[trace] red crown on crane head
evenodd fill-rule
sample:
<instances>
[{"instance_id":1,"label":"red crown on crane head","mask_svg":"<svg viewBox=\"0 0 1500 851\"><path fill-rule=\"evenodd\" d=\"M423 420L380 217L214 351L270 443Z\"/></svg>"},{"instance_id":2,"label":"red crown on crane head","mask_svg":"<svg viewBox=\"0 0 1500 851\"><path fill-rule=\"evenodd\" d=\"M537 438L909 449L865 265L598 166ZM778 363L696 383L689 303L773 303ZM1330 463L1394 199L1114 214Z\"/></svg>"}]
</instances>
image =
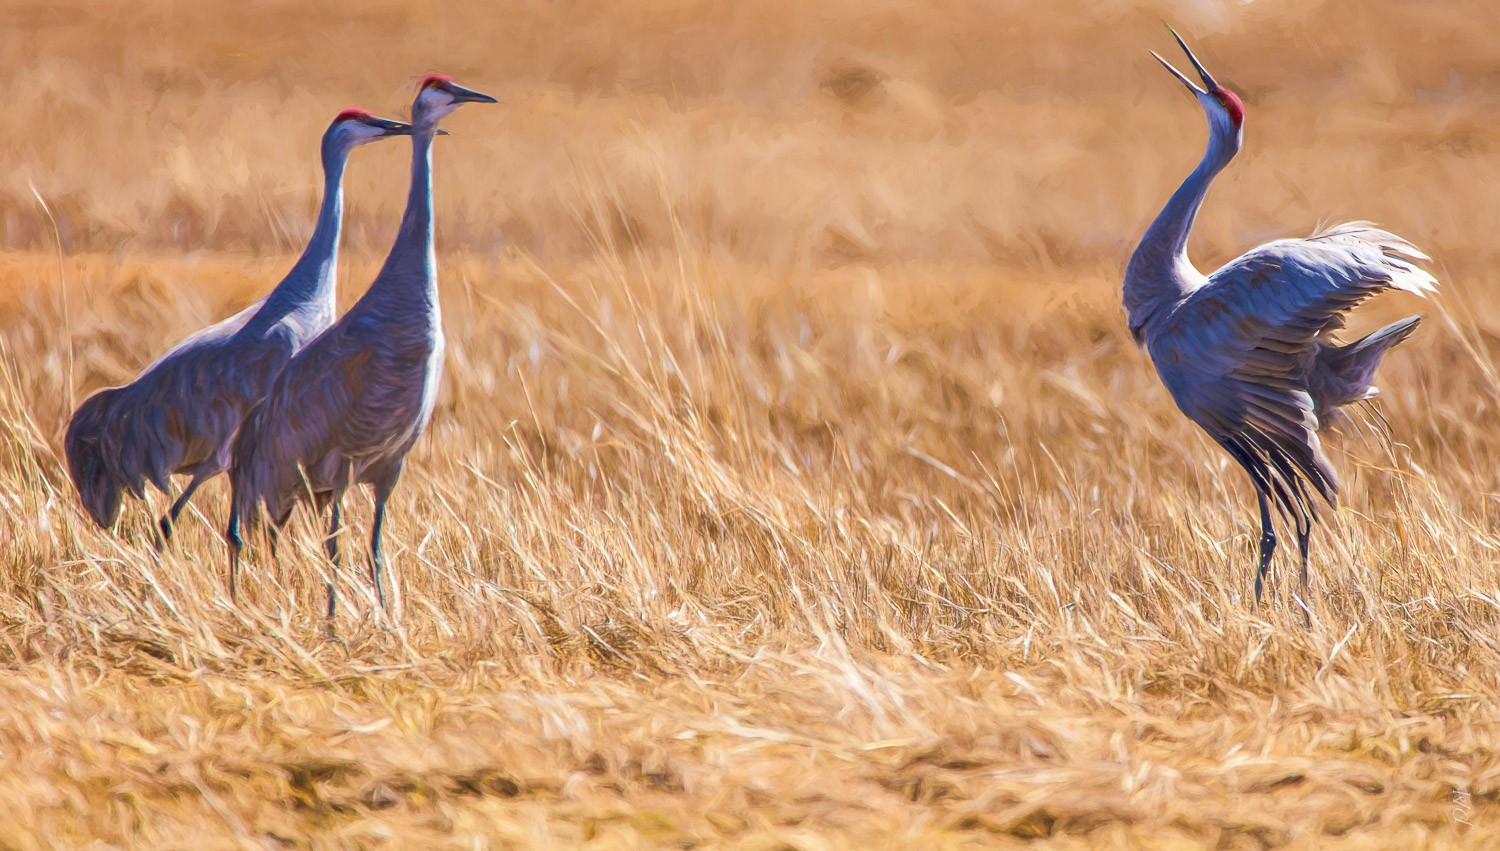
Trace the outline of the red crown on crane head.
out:
<instances>
[{"instance_id":1,"label":"red crown on crane head","mask_svg":"<svg viewBox=\"0 0 1500 851\"><path fill-rule=\"evenodd\" d=\"M1238 127L1243 124L1245 113L1244 107L1240 99L1233 92L1221 86L1212 92L1229 114L1234 125Z\"/></svg>"},{"instance_id":2,"label":"red crown on crane head","mask_svg":"<svg viewBox=\"0 0 1500 851\"><path fill-rule=\"evenodd\" d=\"M425 89L430 87L453 83L453 77L446 75L434 74L426 77L422 82L420 89Z\"/></svg>"},{"instance_id":3,"label":"red crown on crane head","mask_svg":"<svg viewBox=\"0 0 1500 851\"><path fill-rule=\"evenodd\" d=\"M349 108L340 112L335 119L335 123L341 123L345 121L371 117L372 113L367 110L359 108Z\"/></svg>"}]
</instances>

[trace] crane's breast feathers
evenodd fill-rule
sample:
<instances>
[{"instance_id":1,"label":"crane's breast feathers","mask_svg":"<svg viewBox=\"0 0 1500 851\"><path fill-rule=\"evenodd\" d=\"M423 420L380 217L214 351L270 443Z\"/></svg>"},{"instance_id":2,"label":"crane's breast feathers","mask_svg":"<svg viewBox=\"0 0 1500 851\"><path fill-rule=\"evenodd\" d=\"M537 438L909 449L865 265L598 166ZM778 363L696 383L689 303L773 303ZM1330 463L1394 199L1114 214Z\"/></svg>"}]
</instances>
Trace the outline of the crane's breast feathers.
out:
<instances>
[{"instance_id":1,"label":"crane's breast feathers","mask_svg":"<svg viewBox=\"0 0 1500 851\"><path fill-rule=\"evenodd\" d=\"M404 451L421 431L431 410L430 387L436 383L438 365L432 362L441 356L441 340L435 348L393 346L391 336L357 323L340 323L302 349L280 373L265 405L266 430L279 434L287 455L316 472L336 458L369 460Z\"/></svg>"}]
</instances>

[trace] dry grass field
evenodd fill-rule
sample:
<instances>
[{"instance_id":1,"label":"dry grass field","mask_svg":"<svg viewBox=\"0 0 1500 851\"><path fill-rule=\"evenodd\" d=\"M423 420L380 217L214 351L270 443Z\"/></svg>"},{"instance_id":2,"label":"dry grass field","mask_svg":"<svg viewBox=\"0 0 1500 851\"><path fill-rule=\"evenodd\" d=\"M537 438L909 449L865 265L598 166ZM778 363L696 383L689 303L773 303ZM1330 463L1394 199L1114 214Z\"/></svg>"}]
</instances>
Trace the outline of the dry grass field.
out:
<instances>
[{"instance_id":1,"label":"dry grass field","mask_svg":"<svg viewBox=\"0 0 1500 851\"><path fill-rule=\"evenodd\" d=\"M1496 847L1500 840L1500 306L1491 297L1500 267L1500 5L1470 2L741 2L66 2L4 2L0 200L0 848L1227 848ZM324 637L320 537L299 515L277 561L252 548L239 607L226 599L223 479L203 490L168 552L154 557L149 524L168 501L130 502L113 534L86 519L59 459L68 413L92 389L128 380L175 340L260 298L303 247L318 200L317 136L337 109L354 105L401 117L421 75L434 70L505 101L456 113L437 149L439 268L449 350L438 409L394 498L385 536L397 594L391 617L379 619L359 562L346 567L336 639ZM1359 312L1355 331L1417 311L1429 319L1381 371L1391 441L1358 432L1329 438L1346 497L1314 542L1313 624L1300 626L1285 547L1264 606L1250 598L1257 529L1253 494L1241 471L1179 414L1124 326L1119 283L1134 240L1203 151L1203 113L1145 51L1174 56L1167 19L1247 104L1246 148L1209 196L1192 250L1206 269L1261 241L1352 218L1374 219L1429 251L1444 289L1432 303L1389 295ZM357 298L389 247L405 193L408 147L397 141L359 150L351 162L341 300ZM371 504L357 497L346 552L363 546Z\"/></svg>"}]
</instances>

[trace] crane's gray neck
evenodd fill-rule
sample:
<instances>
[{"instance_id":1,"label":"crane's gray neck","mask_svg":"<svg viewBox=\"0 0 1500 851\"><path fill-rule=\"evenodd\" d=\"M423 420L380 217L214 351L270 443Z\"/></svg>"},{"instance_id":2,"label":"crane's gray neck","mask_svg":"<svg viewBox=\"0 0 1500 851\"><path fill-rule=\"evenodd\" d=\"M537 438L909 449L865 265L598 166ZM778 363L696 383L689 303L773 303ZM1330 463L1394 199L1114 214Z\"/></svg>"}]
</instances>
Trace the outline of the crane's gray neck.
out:
<instances>
[{"instance_id":1,"label":"crane's gray neck","mask_svg":"<svg viewBox=\"0 0 1500 851\"><path fill-rule=\"evenodd\" d=\"M1223 133L1211 132L1208 148L1199 164L1172 196L1145 233L1128 265L1124 286L1124 299L1132 332L1139 339L1147 325L1200 286L1205 280L1187 257L1187 244L1194 221L1213 179L1230 162L1239 146Z\"/></svg>"},{"instance_id":2,"label":"crane's gray neck","mask_svg":"<svg viewBox=\"0 0 1500 851\"><path fill-rule=\"evenodd\" d=\"M413 156L410 186L406 210L398 232L397 244L406 250L392 253L392 260L412 260L422 264L412 271L424 271L431 267L425 262L433 249L434 241L432 173L432 144L437 129L434 125L416 130L413 135Z\"/></svg>"},{"instance_id":3,"label":"crane's gray neck","mask_svg":"<svg viewBox=\"0 0 1500 851\"><path fill-rule=\"evenodd\" d=\"M312 236L302 255L282 282L273 290L258 316L273 321L294 311L307 310L326 315L321 323L326 326L332 322L335 305L337 261L344 205L342 180L350 151L348 147L335 145L325 138L322 154L322 161L325 179L322 203Z\"/></svg>"},{"instance_id":4,"label":"crane's gray neck","mask_svg":"<svg viewBox=\"0 0 1500 851\"><path fill-rule=\"evenodd\" d=\"M433 198L431 179L432 143L437 129L435 122L428 126L417 126L412 133L413 154L410 189L406 209L390 254L371 288L370 295L382 301L393 300L408 308L424 308L435 311L437 304L434 247Z\"/></svg>"}]
</instances>

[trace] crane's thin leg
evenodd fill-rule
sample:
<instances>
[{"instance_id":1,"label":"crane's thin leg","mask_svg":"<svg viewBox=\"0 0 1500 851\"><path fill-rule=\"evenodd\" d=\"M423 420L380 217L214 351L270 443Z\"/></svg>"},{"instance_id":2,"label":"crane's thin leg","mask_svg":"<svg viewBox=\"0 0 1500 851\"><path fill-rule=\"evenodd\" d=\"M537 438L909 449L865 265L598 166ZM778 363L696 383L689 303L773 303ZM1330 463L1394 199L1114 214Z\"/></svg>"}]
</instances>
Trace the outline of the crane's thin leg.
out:
<instances>
[{"instance_id":1,"label":"crane's thin leg","mask_svg":"<svg viewBox=\"0 0 1500 851\"><path fill-rule=\"evenodd\" d=\"M382 610L387 608L384 584L381 577L384 568L381 550L381 539L386 505L396 485L402 470L401 462L397 462L393 469L389 470L387 474L374 477L372 484L374 492L375 505L370 546L371 560L370 573Z\"/></svg>"},{"instance_id":2,"label":"crane's thin leg","mask_svg":"<svg viewBox=\"0 0 1500 851\"><path fill-rule=\"evenodd\" d=\"M334 582L340 567L340 555L338 543L338 535L341 529L341 512L342 494L333 494L330 499L331 505L331 515L328 535L325 541L325 548L332 565L332 573L327 584L327 608L326 615L330 622L335 617L336 599L336 594Z\"/></svg>"},{"instance_id":3,"label":"crane's thin leg","mask_svg":"<svg viewBox=\"0 0 1500 851\"><path fill-rule=\"evenodd\" d=\"M1298 543L1300 558L1300 585L1305 600L1309 595L1309 565L1311 524L1309 523L1298 531Z\"/></svg>"},{"instance_id":4,"label":"crane's thin leg","mask_svg":"<svg viewBox=\"0 0 1500 851\"><path fill-rule=\"evenodd\" d=\"M371 578L375 588L380 605L383 610L387 609L386 598L381 576L383 568L383 561L380 546L386 503L390 494L389 489L377 487L370 548L371 552Z\"/></svg>"},{"instance_id":5,"label":"crane's thin leg","mask_svg":"<svg viewBox=\"0 0 1500 851\"><path fill-rule=\"evenodd\" d=\"M1310 627L1312 615L1310 608L1309 577L1309 561L1311 529L1312 525L1310 519L1300 517L1297 532L1300 561L1300 583L1301 595L1297 601L1302 611L1304 626Z\"/></svg>"},{"instance_id":6,"label":"crane's thin leg","mask_svg":"<svg viewBox=\"0 0 1500 851\"><path fill-rule=\"evenodd\" d=\"M240 531L240 519L237 511L232 507L225 536L228 543L229 565L229 593L232 604L237 605L237 585L240 557L243 546L243 542Z\"/></svg>"},{"instance_id":7,"label":"crane's thin leg","mask_svg":"<svg viewBox=\"0 0 1500 851\"><path fill-rule=\"evenodd\" d=\"M173 504L167 513L159 521L160 534L157 549L162 550L172 537L178 518L195 492L210 476L200 473L195 473L192 479L183 492Z\"/></svg>"},{"instance_id":8,"label":"crane's thin leg","mask_svg":"<svg viewBox=\"0 0 1500 851\"><path fill-rule=\"evenodd\" d=\"M1268 474L1264 459L1238 438L1219 439L1220 444L1245 470L1250 477L1257 493L1261 524L1260 557L1254 586L1256 603L1259 604L1277 541L1270 513L1270 500L1275 484Z\"/></svg>"},{"instance_id":9,"label":"crane's thin leg","mask_svg":"<svg viewBox=\"0 0 1500 851\"><path fill-rule=\"evenodd\" d=\"M1277 540L1271 518L1269 500L1265 492L1257 489L1261 525L1260 558L1255 583L1255 596L1257 604L1261 601L1264 581L1268 574L1273 555L1277 544Z\"/></svg>"}]
</instances>

